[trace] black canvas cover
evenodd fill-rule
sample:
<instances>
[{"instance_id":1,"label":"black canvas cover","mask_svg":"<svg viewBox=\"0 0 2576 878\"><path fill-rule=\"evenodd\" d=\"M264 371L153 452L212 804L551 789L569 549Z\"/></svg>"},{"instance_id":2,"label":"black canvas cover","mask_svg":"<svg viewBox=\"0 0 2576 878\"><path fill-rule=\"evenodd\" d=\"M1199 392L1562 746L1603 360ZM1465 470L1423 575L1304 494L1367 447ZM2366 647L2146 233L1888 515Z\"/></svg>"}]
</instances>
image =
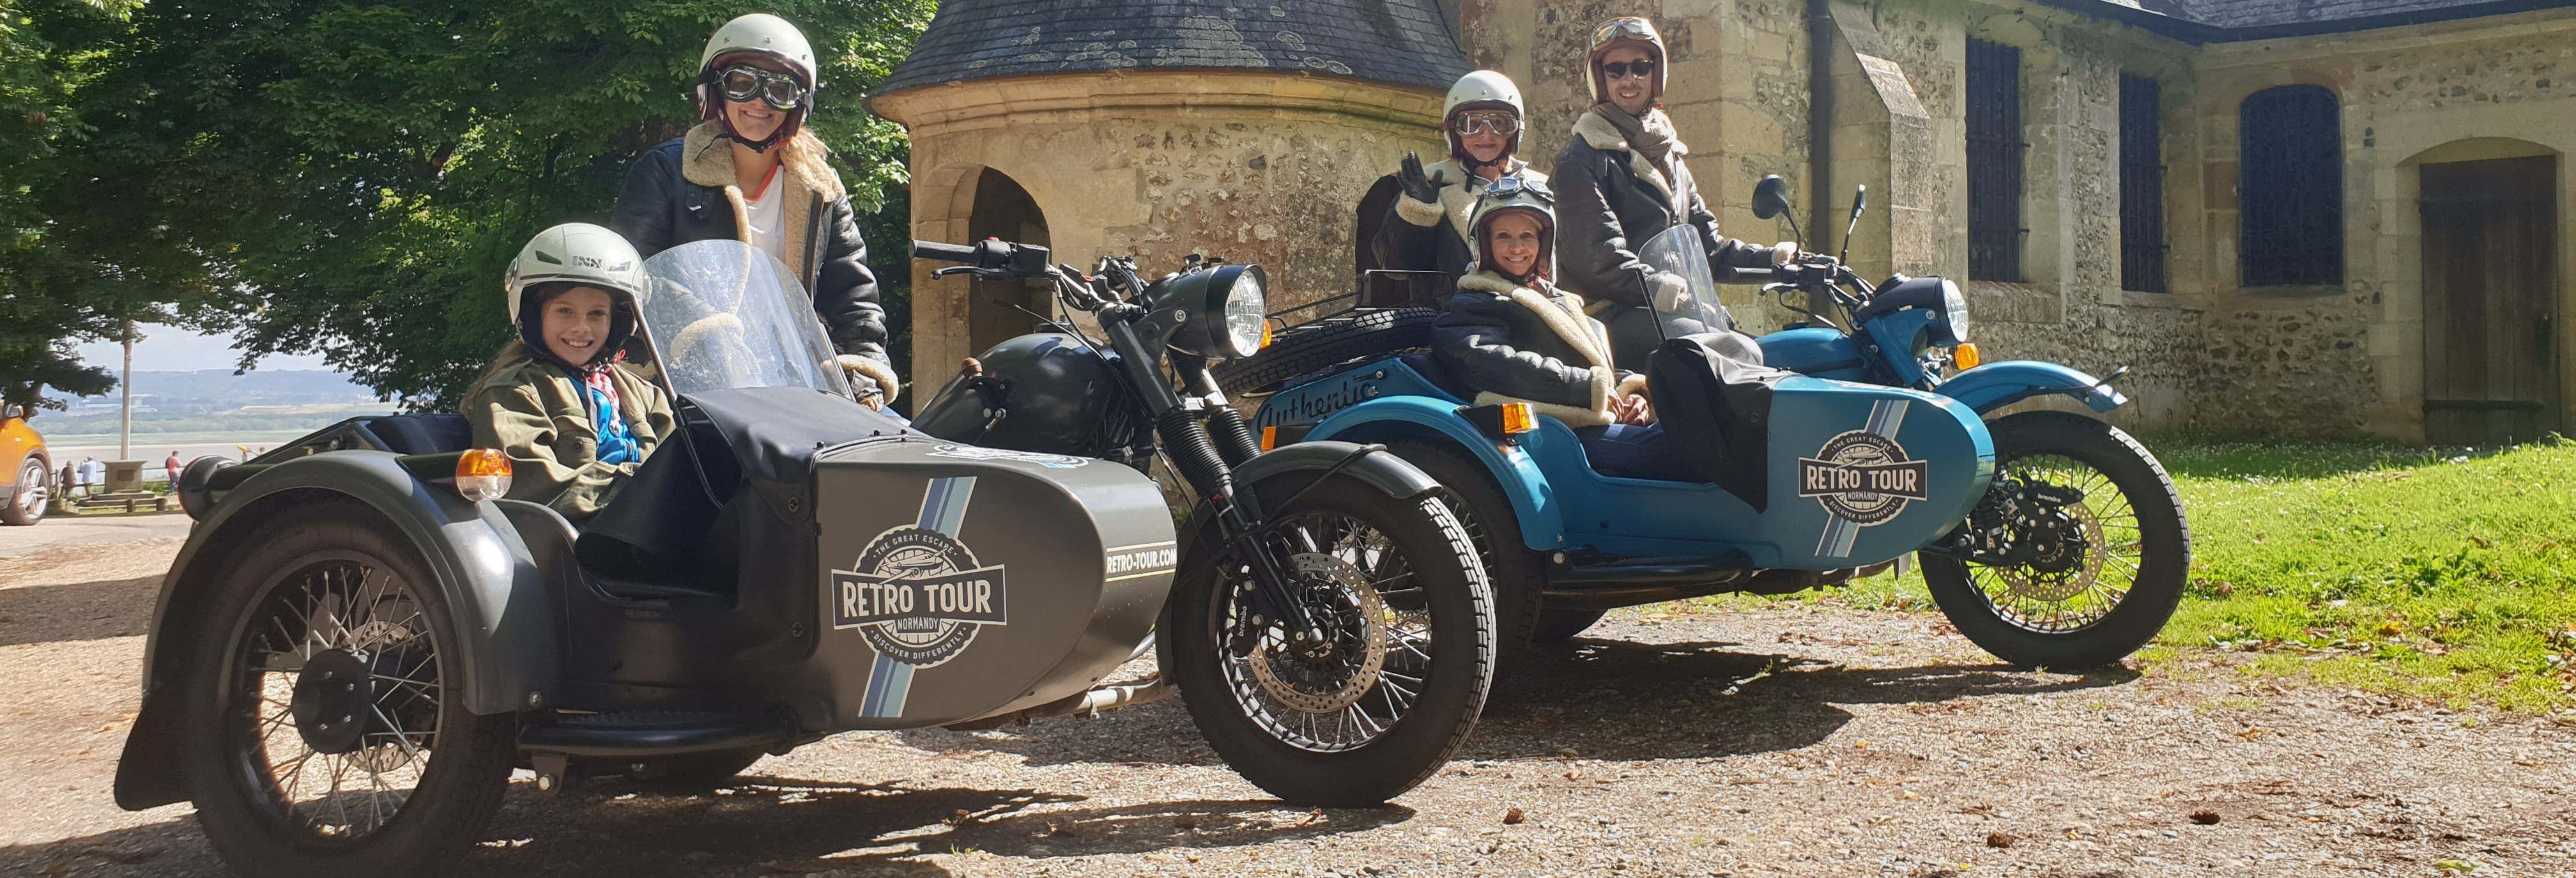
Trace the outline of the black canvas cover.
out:
<instances>
[{"instance_id":1,"label":"black canvas cover","mask_svg":"<svg viewBox=\"0 0 2576 878\"><path fill-rule=\"evenodd\" d=\"M1732 331L1703 333L1673 338L1665 342L1649 360L1647 394L1674 451L1697 471L1698 480L1714 483L1743 500L1758 512L1767 510L1769 418L1773 391L1780 380L1795 373L1766 366L1761 350L1751 337Z\"/></svg>"}]
</instances>

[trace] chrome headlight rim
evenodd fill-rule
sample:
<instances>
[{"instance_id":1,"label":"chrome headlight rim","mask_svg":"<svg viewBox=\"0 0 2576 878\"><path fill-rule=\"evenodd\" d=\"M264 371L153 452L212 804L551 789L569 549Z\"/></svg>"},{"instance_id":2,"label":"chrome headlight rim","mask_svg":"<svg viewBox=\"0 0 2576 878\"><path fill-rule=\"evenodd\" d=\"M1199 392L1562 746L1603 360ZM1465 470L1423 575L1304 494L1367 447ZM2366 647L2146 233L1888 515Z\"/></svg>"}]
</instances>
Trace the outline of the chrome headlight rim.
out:
<instances>
[{"instance_id":1,"label":"chrome headlight rim","mask_svg":"<svg viewBox=\"0 0 2576 878\"><path fill-rule=\"evenodd\" d=\"M1265 274L1255 265L1244 265L1247 270L1234 273L1230 281L1222 270L1215 282L1220 285L1221 304L1213 313L1221 320L1214 330L1234 357L1249 357L1259 351L1266 318L1267 292Z\"/></svg>"},{"instance_id":2,"label":"chrome headlight rim","mask_svg":"<svg viewBox=\"0 0 2576 878\"><path fill-rule=\"evenodd\" d=\"M1970 340L1970 319L1966 300L1962 288L1953 280L1942 278L1941 285L1944 308L1944 317L1953 345L1965 343Z\"/></svg>"}]
</instances>

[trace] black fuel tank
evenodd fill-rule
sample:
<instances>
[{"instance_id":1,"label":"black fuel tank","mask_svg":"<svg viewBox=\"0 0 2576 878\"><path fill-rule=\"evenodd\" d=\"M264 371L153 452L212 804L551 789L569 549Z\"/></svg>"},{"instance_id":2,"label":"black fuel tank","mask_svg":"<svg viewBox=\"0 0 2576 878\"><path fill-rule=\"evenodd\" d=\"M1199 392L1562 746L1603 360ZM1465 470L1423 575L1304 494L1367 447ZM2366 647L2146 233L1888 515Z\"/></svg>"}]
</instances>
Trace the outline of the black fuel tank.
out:
<instances>
[{"instance_id":1,"label":"black fuel tank","mask_svg":"<svg viewBox=\"0 0 2576 878\"><path fill-rule=\"evenodd\" d=\"M1093 457L1104 455L1122 444L1134 428L1133 410L1112 352L1091 350L1069 334L1034 333L1007 340L982 354L983 375L953 381L915 413L913 427L932 436L992 448Z\"/></svg>"}]
</instances>

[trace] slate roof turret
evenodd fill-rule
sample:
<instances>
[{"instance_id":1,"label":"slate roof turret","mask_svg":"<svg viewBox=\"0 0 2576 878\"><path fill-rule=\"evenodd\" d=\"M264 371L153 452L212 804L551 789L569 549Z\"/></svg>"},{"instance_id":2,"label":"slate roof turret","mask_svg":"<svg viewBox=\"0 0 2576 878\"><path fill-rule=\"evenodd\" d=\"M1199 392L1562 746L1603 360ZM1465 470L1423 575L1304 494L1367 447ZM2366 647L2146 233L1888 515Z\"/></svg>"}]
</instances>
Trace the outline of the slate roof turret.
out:
<instances>
[{"instance_id":1,"label":"slate roof turret","mask_svg":"<svg viewBox=\"0 0 2576 878\"><path fill-rule=\"evenodd\" d=\"M2198 43L2231 42L2354 31L2576 6L2576 0L2038 0L2044 4L2130 23L2179 39Z\"/></svg>"},{"instance_id":2,"label":"slate roof turret","mask_svg":"<svg viewBox=\"0 0 2576 878\"><path fill-rule=\"evenodd\" d=\"M1438 0L1242 0L1236 3L1111 0L945 0L908 58L872 90L879 95L914 87L1001 76L1131 69L1197 69L1302 71L1444 90L1469 69L1457 36Z\"/></svg>"}]
</instances>

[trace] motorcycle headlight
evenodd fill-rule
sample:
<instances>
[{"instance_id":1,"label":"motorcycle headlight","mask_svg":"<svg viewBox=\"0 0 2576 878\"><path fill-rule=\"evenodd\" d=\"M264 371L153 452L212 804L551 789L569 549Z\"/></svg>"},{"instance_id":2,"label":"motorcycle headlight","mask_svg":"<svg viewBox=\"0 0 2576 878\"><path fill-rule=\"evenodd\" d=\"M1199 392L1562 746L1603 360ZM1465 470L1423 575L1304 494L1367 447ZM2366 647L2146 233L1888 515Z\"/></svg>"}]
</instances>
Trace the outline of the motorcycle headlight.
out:
<instances>
[{"instance_id":1,"label":"motorcycle headlight","mask_svg":"<svg viewBox=\"0 0 2576 878\"><path fill-rule=\"evenodd\" d=\"M1258 265L1231 264L1173 279L1156 298L1155 308L1185 307L1190 313L1169 343L1176 350L1213 360L1250 356L1260 349L1266 315L1266 276Z\"/></svg>"},{"instance_id":2,"label":"motorcycle headlight","mask_svg":"<svg viewBox=\"0 0 2576 878\"><path fill-rule=\"evenodd\" d=\"M1946 320L1954 343L1964 343L1970 341L1969 330L1970 320L1964 293L1957 283L1946 278L1941 281Z\"/></svg>"}]
</instances>

